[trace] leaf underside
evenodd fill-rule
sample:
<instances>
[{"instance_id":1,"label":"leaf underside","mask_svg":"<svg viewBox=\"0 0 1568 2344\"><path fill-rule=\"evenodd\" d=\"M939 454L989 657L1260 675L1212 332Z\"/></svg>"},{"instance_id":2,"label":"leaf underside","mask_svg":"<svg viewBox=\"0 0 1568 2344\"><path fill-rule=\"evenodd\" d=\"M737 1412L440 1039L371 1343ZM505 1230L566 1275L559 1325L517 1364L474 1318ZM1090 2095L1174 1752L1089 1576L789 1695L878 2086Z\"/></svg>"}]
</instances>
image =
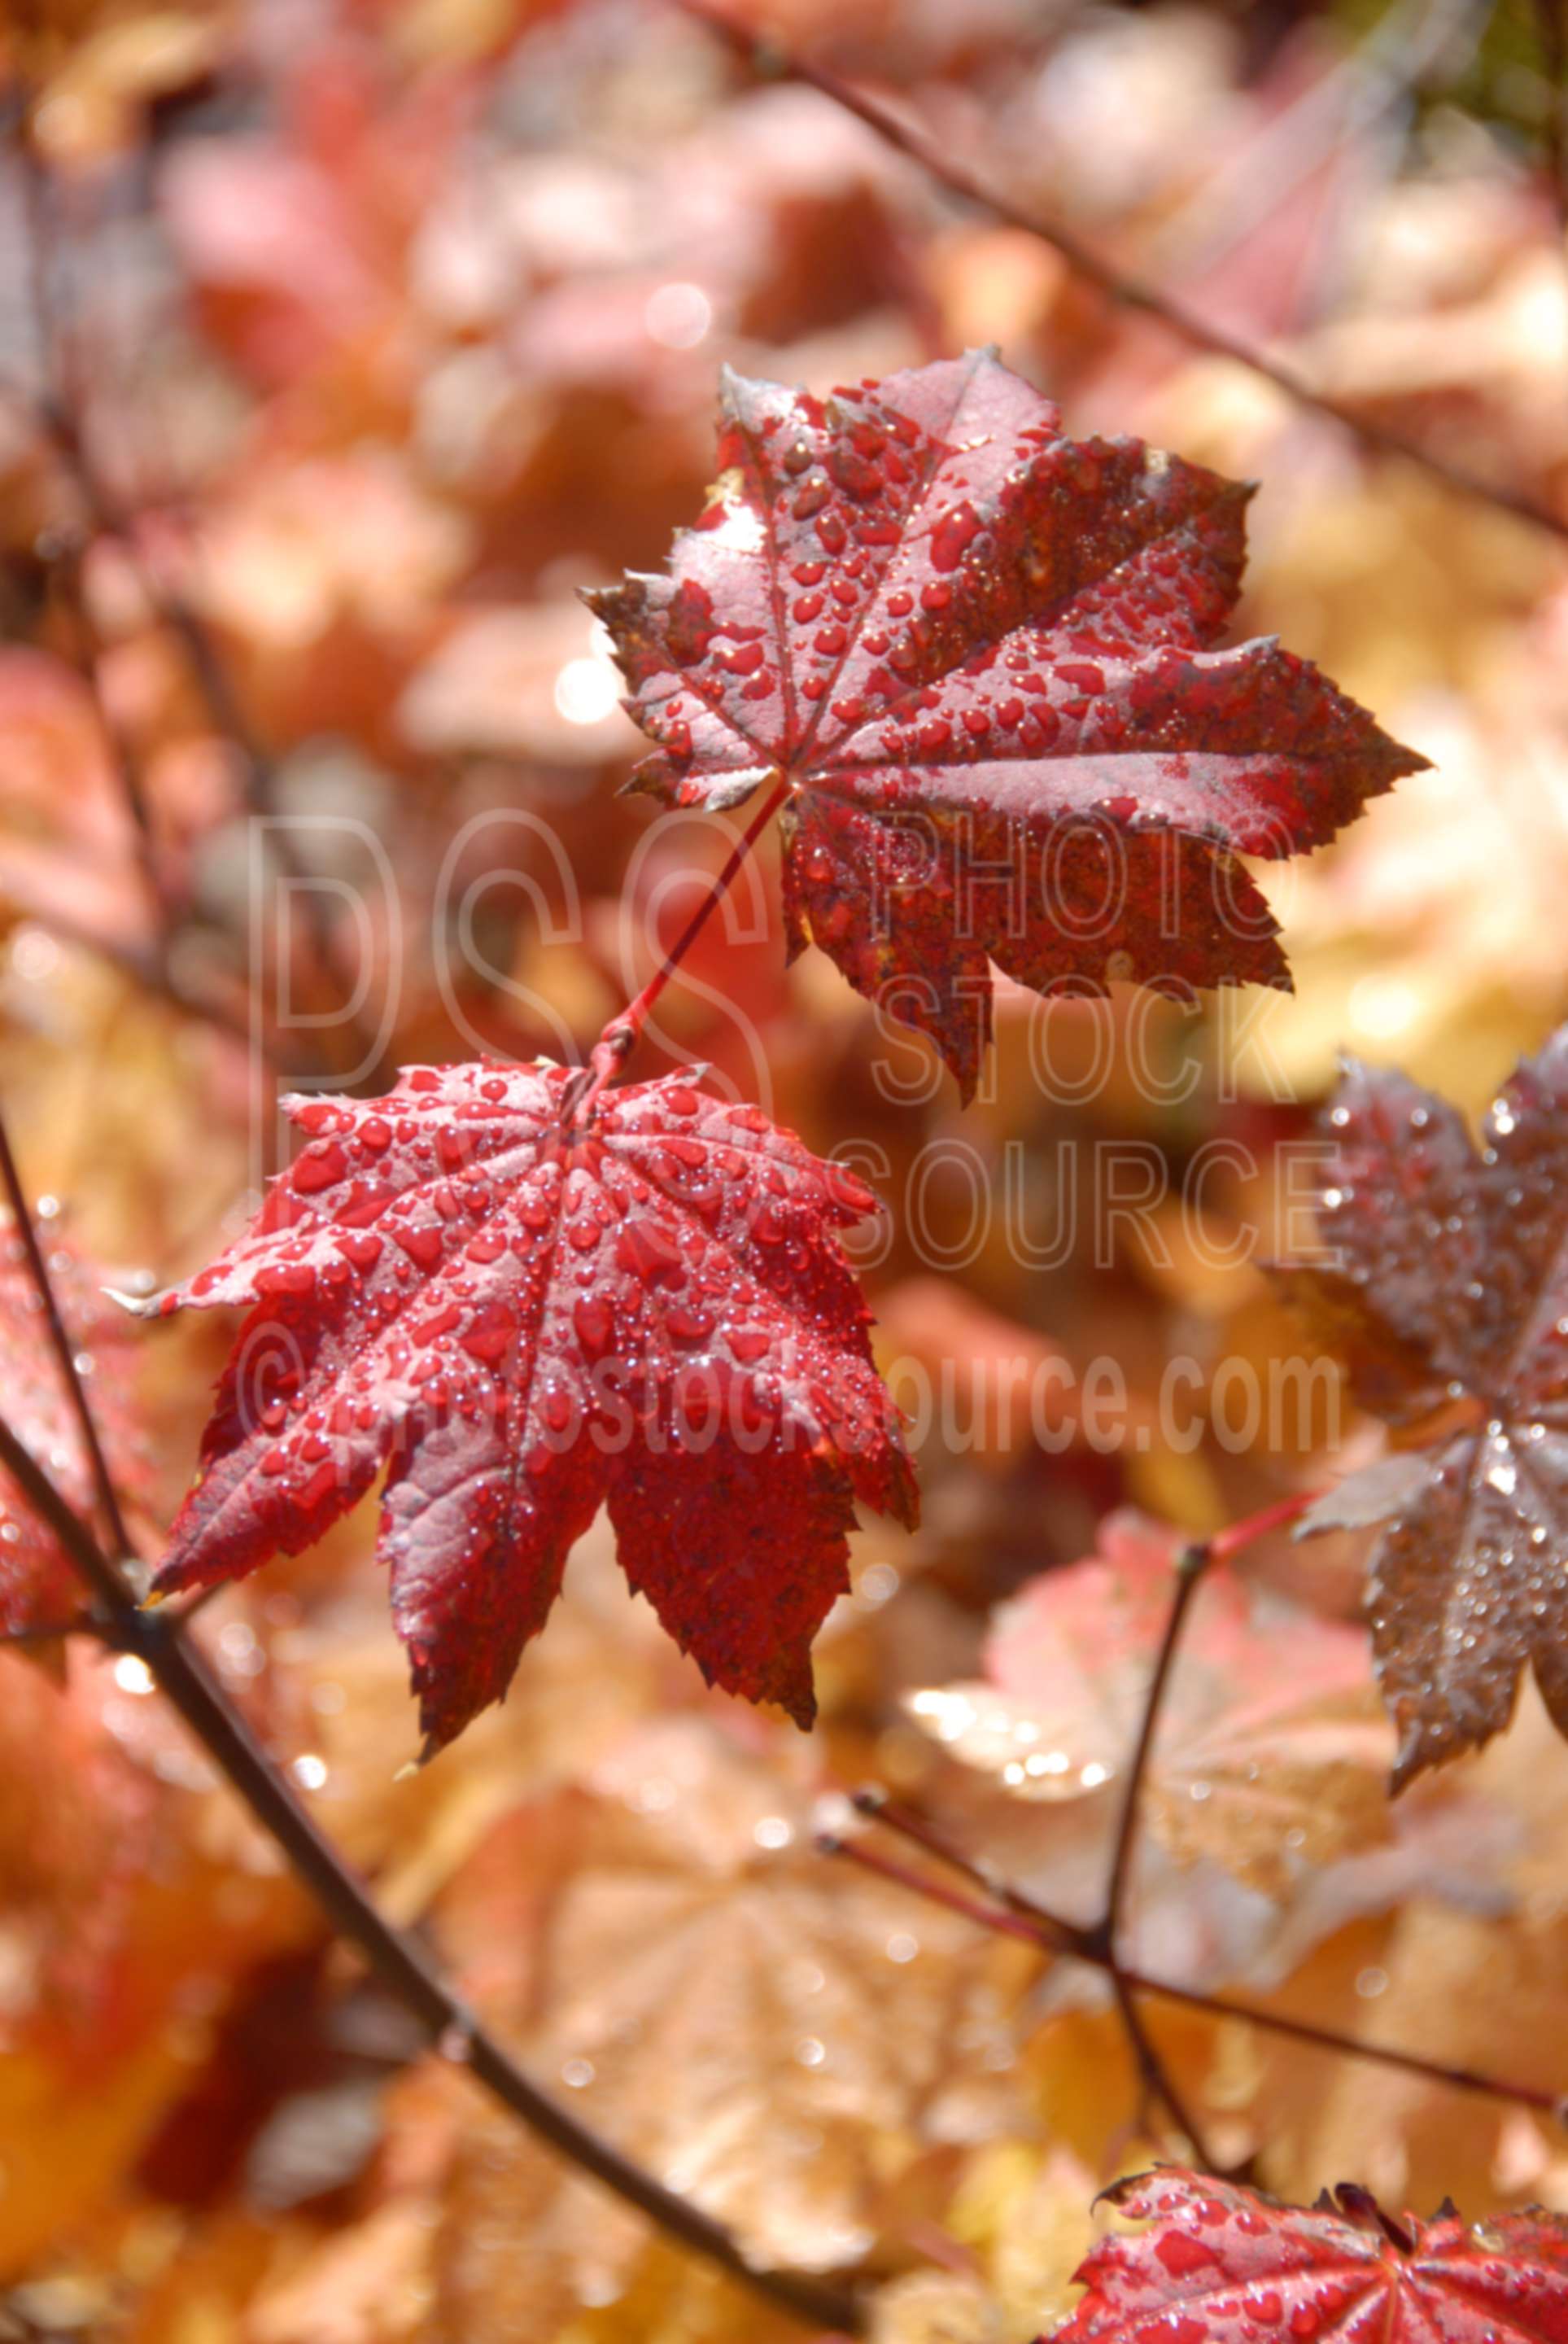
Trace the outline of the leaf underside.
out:
<instances>
[{"instance_id":1,"label":"leaf underside","mask_svg":"<svg viewBox=\"0 0 1568 2344\"><path fill-rule=\"evenodd\" d=\"M1557 1729L1568 1735L1568 1027L1517 1071L1493 1105L1476 1147L1458 1111L1400 1074L1349 1064L1323 1125L1332 1147L1318 1216L1334 1261L1279 1271L1285 1291L1347 1361L1356 1399L1390 1427L1401 1463L1372 1468L1337 1490L1312 1526L1382 1520L1369 1563L1367 1598L1380 1683L1400 1735L1395 1783L1488 1740L1509 1723L1523 1668L1530 1662Z\"/></svg>"}]
</instances>

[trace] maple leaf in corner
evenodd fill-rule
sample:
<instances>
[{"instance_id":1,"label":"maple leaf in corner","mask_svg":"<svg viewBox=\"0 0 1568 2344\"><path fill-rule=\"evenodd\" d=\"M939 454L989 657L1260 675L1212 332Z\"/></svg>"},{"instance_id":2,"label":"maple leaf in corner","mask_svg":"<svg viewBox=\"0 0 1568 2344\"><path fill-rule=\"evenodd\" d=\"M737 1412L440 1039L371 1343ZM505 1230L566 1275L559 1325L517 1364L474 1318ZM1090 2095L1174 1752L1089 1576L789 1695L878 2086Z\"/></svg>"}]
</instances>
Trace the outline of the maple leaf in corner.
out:
<instances>
[{"instance_id":1,"label":"maple leaf in corner","mask_svg":"<svg viewBox=\"0 0 1568 2344\"><path fill-rule=\"evenodd\" d=\"M1383 1522L1368 1566L1368 1607L1380 1684L1400 1735L1395 1786L1506 1727L1527 1661L1559 1731L1568 1735L1568 1026L1513 1076L1492 1106L1478 1152L1458 1111L1401 1074L1350 1064L1329 1107L1319 1222L1335 1263L1278 1268L1282 1288L1347 1362L1356 1398L1392 1429L1392 1453L1329 1493L1302 1521L1302 1531Z\"/></svg>"},{"instance_id":2,"label":"maple leaf in corner","mask_svg":"<svg viewBox=\"0 0 1568 2344\"><path fill-rule=\"evenodd\" d=\"M1054 407L982 351L817 398L767 382L725 376L717 485L697 527L677 537L668 576L638 576L587 598L611 631L635 718L658 746L629 784L678 805L730 809L774 775L792 785L784 812L784 903L790 957L814 941L861 993L933 1039L968 1098L990 1031L990 960L1033 988L1093 992L1121 977L1174 993L1244 980L1289 986L1274 920L1237 856L1279 857L1324 843L1374 794L1426 761L1392 742L1312 667L1264 639L1214 652L1243 568L1245 489L1132 440L1066 440Z\"/></svg>"},{"instance_id":3,"label":"maple leaf in corner","mask_svg":"<svg viewBox=\"0 0 1568 2344\"><path fill-rule=\"evenodd\" d=\"M1309 2344L1314 2339L1377 2338L1379 2344L1493 2344L1501 2333L1518 2344L1564 2344L1568 2337L1568 2224L1540 2208L1501 2214L1470 2226L1447 2206L1430 2222L1386 2214L1363 2187L1345 2183L1309 2209L1285 2205L1259 2192L1172 2167L1119 2180L1101 2195L1121 2213L1149 2223L1141 2233L1108 2236L1092 2248L1075 2276L1089 2292L1049 2344L1254 2344L1261 2332Z\"/></svg>"},{"instance_id":4,"label":"maple leaf in corner","mask_svg":"<svg viewBox=\"0 0 1568 2344\"><path fill-rule=\"evenodd\" d=\"M202 1467L155 1584L160 1592L226 1580L315 1541L388 1468L379 1540L431 1749L505 1693L525 1642L544 1625L570 1548L607 1498L623 1570L711 1682L812 1722L810 1638L847 1582L847 1539L856 1498L912 1522L916 1494L894 1408L870 1361L868 1310L835 1233L876 1207L869 1190L748 1106L723 1103L677 1076L609 1090L583 1126L568 1128L568 1070L486 1063L407 1070L384 1100L286 1102L309 1143L273 1186L254 1227L197 1276L146 1308L251 1304L204 1440Z\"/></svg>"}]
</instances>

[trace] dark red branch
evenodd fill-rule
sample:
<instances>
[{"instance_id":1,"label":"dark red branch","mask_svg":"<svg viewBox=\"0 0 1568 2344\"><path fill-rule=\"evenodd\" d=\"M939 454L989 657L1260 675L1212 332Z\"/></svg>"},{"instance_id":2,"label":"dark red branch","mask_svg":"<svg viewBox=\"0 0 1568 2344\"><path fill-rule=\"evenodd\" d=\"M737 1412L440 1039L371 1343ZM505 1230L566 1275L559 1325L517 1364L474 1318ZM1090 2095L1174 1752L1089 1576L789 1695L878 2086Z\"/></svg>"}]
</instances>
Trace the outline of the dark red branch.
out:
<instances>
[{"instance_id":1,"label":"dark red branch","mask_svg":"<svg viewBox=\"0 0 1568 2344\"><path fill-rule=\"evenodd\" d=\"M855 1802L859 1810L910 1840L983 1890L980 1897L961 1896L926 1873L894 1862L858 1841L829 1837L819 1843L824 1852L843 1856L984 1927L1109 1973L1112 1965L1097 1931L1084 1929L1009 1884L1001 1884L926 1821L872 1793L860 1793ZM1128 1987L1216 2018L1242 2020L1268 2032L1337 2056L1361 2059L1450 2087L1518 2103L1564 2122L1565 2096L1561 2093L1423 2057L1223 1995L1212 1995L1122 1965L1119 1972Z\"/></svg>"},{"instance_id":2,"label":"dark red branch","mask_svg":"<svg viewBox=\"0 0 1568 2344\"><path fill-rule=\"evenodd\" d=\"M85 425L80 365L69 362L54 294L54 264L59 241L54 187L25 120L16 144L27 209L27 256L32 308L43 359L44 386L41 396L20 395L25 410L70 475L88 537L112 538L121 546L153 614L176 641L216 730L234 749L245 772L247 799L255 811L269 813L276 808L276 773L232 685L216 642L201 615L146 561L135 513L126 511L96 461ZM134 747L104 706L91 652L82 669L97 707L108 753L136 826L138 853L146 882L166 920L169 908L157 869L140 768ZM314 975L326 973L352 997L356 972L346 964L316 890L302 890ZM297 883L307 879L285 825L275 821L266 840L269 857L277 874ZM361 1064L372 1056L370 1041L356 1011L342 1021ZM90 615L77 598L83 626L91 633ZM160 978L162 989L172 990L166 972ZM167 950L158 955L166 973Z\"/></svg>"}]
</instances>

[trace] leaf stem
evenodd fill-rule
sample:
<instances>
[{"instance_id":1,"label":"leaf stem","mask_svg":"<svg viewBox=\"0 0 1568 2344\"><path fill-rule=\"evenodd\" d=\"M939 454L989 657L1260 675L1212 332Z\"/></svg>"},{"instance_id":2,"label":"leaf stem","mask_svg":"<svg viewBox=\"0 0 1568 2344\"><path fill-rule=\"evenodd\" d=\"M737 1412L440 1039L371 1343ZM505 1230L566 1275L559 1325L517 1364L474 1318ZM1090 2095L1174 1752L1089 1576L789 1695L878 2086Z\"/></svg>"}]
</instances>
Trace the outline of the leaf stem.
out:
<instances>
[{"instance_id":1,"label":"leaf stem","mask_svg":"<svg viewBox=\"0 0 1568 2344\"><path fill-rule=\"evenodd\" d=\"M1053 248L1070 268L1117 304L1142 313L1192 347L1228 359L1274 386L1298 405L1335 423L1374 450L1405 459L1453 492L1485 502L1560 539L1568 539L1568 520L1523 493L1435 455L1398 429L1359 414L1352 406L1312 387L1303 375L1151 285L1113 266L1063 219L1018 205L957 161L939 141L831 70L812 63L771 35L759 41L755 31L708 0L675 0L682 11L720 37L761 76L794 80L819 91L912 160L949 193Z\"/></svg>"},{"instance_id":2,"label":"leaf stem","mask_svg":"<svg viewBox=\"0 0 1568 2344\"><path fill-rule=\"evenodd\" d=\"M1254 1541L1296 1521L1323 1493L1316 1490L1283 1498L1221 1529L1204 1542L1210 1562L1228 1562Z\"/></svg>"},{"instance_id":3,"label":"leaf stem","mask_svg":"<svg viewBox=\"0 0 1568 2344\"><path fill-rule=\"evenodd\" d=\"M563 1116L569 1127L579 1127L587 1122L598 1097L634 1048L653 1008L713 914L726 899L756 844L789 794L790 783L779 773L684 928L644 987L618 1016L607 1025L588 1060L583 1087L567 1101Z\"/></svg>"}]
</instances>

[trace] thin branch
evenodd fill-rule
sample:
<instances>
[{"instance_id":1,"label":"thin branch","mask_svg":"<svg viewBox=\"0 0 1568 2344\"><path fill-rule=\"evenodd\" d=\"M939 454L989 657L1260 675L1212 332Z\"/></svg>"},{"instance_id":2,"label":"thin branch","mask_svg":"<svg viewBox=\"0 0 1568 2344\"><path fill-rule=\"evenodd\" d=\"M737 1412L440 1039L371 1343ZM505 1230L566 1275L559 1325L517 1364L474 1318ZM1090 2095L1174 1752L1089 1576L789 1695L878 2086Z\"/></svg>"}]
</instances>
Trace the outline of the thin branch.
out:
<instances>
[{"instance_id":1,"label":"thin branch","mask_svg":"<svg viewBox=\"0 0 1568 2344\"><path fill-rule=\"evenodd\" d=\"M196 608L150 564L139 537L137 514L126 510L99 467L86 434L79 368L67 362L53 288L58 235L49 170L37 150L25 116L17 141L28 208L28 268L44 373L43 396L26 400L26 411L59 456L73 480L92 532L118 541L157 621L176 638L216 731L236 751L245 773L247 803L256 813L277 814L277 772L232 683L214 634ZM357 973L347 964L317 891L301 884L311 960L352 998ZM277 875L296 883L309 882L282 821L275 820L266 835L267 854ZM385 1086L386 1069L357 1010L341 1021L361 1067L370 1061L369 1087ZM134 762L127 763L125 743L111 736L111 746L134 812L146 829L146 806ZM150 884L159 884L147 839L142 850Z\"/></svg>"},{"instance_id":2,"label":"thin branch","mask_svg":"<svg viewBox=\"0 0 1568 2344\"><path fill-rule=\"evenodd\" d=\"M943 1838L930 1824L893 1803L863 1792L854 1801L860 1811L916 1844L983 1890L980 1898L960 1894L931 1876L853 1841L828 1835L819 1843L824 1853L841 1856L996 1934L1035 1944L1042 1951L1078 1960L1110 1975L1112 1963L1098 1935L1050 1910L1012 1884L994 1881L989 1871ZM1129 1987L1214 2018L1243 2022L1313 2049L1374 2064L1445 2086L1522 2104L1563 2123L1564 2094L1431 2059L1226 1996L1212 1995L1143 1971L1122 1966L1120 1974Z\"/></svg>"},{"instance_id":3,"label":"thin branch","mask_svg":"<svg viewBox=\"0 0 1568 2344\"><path fill-rule=\"evenodd\" d=\"M1175 1557L1172 1597L1149 1682L1118 1817L1101 1930L1108 1953L1114 1963L1130 1881L1132 1856L1140 1827L1144 1783L1166 1691L1191 1603L1211 1559L1211 1550L1203 1543L1187 1544Z\"/></svg>"},{"instance_id":4,"label":"thin branch","mask_svg":"<svg viewBox=\"0 0 1568 2344\"><path fill-rule=\"evenodd\" d=\"M1146 2132L1151 2127L1155 2111L1162 2105L1175 2127L1191 2146L1193 2163L1207 2172L1221 2171L1202 2131L1146 2027L1129 1974L1119 1964L1111 1966L1108 1974L1124 2033L1131 2051L1140 2081L1140 2102L1137 2112L1138 2130Z\"/></svg>"},{"instance_id":5,"label":"thin branch","mask_svg":"<svg viewBox=\"0 0 1568 2344\"><path fill-rule=\"evenodd\" d=\"M1337 424L1370 448L1412 462L1452 491L1485 502L1563 540L1568 540L1568 520L1515 490L1437 456L1392 427L1371 419L1313 385L1296 370L1101 257L1073 227L1053 216L1022 207L973 173L923 129L906 120L879 100L771 37L765 41L707 0L674 0L683 12L718 35L758 74L808 85L864 123L894 148L910 157L949 193L1052 247L1070 268L1110 298L1150 318L1191 346L1230 359L1268 381L1300 406Z\"/></svg>"},{"instance_id":6,"label":"thin branch","mask_svg":"<svg viewBox=\"0 0 1568 2344\"><path fill-rule=\"evenodd\" d=\"M1201 2137L1147 2033L1135 1996L1154 1995L1212 2017L1237 2018L1316 2049L1363 2059L1456 2088L1513 2100L1563 2120L1563 2096L1338 2034L1332 2029L1193 1989L1131 1967L1121 1958L1120 1939L1148 1768L1165 1693L1191 1601L1207 1569L1294 1521L1313 1502L1310 1492L1282 1499L1181 1551L1173 1596L1151 1673L1118 1820L1105 1909L1099 1922L1085 1927L1048 1908L957 1846L926 1819L871 1786L854 1793L857 1811L913 1844L980 1892L977 1898L857 1842L826 1835L819 1845L982 1926L1101 1970L1110 1982L1147 2099L1161 2100L1203 2161Z\"/></svg>"},{"instance_id":7,"label":"thin branch","mask_svg":"<svg viewBox=\"0 0 1568 2344\"><path fill-rule=\"evenodd\" d=\"M910 1811L893 1805L874 1790L860 1792L853 1802L862 1813L879 1819L955 1868L1004 1906L1013 1921L1045 1928L1059 1949L1096 1965L1108 1975L1140 2076L1145 2108L1161 2105L1188 2140L1199 2163L1212 2168L1201 2129L1144 2024L1136 1997L1145 1983L1121 1960L1121 1941L1148 1770L1170 1678L1192 1598L1206 1570L1213 1561L1229 1560L1250 1543L1297 1518L1312 1500L1305 1494L1280 1500L1201 1542L1189 1544L1176 1556L1173 1594L1148 1685L1117 1821L1104 1908L1100 1920L1089 1928L1068 1925L956 1851Z\"/></svg>"},{"instance_id":8,"label":"thin branch","mask_svg":"<svg viewBox=\"0 0 1568 2344\"><path fill-rule=\"evenodd\" d=\"M43 380L42 394L32 394L7 381L0 389L51 445L71 477L90 532L119 542L151 611L179 644L216 730L236 751L246 773L247 802L259 813L276 811L276 770L240 705L209 629L186 600L153 571L139 542L136 516L123 510L94 458L84 427L79 367L69 349L55 294L55 265L59 245L55 194L48 168L37 151L24 107L16 138L26 208L28 282ZM157 862L139 753L105 705L92 649L85 645L77 664L94 697L109 756L136 826L138 862L166 931L171 908ZM302 890L313 959L353 996L355 972L346 966L318 895L307 886ZM296 882L307 878L282 826L276 823L267 834L267 851L278 874ZM357 1013L344 1023L362 1065L372 1054ZM74 597L81 627L91 641L97 633L80 592ZM159 989L172 993L166 948L159 948Z\"/></svg>"},{"instance_id":9,"label":"thin branch","mask_svg":"<svg viewBox=\"0 0 1568 2344\"><path fill-rule=\"evenodd\" d=\"M1101 1948L1122 2022L1136 2060L1145 2103L1163 2104L1179 2128L1191 2143L1200 2163L1213 2169L1201 2133L1144 2026L1129 1978L1120 1958L1120 1942L1135 1844L1141 1823L1144 1784L1168 1682L1190 1606L1211 1556L1206 1545L1186 1545L1175 1558L1172 1598L1150 1679L1120 1809L1102 1918L1090 1935L1092 1943Z\"/></svg>"},{"instance_id":10,"label":"thin branch","mask_svg":"<svg viewBox=\"0 0 1568 2344\"><path fill-rule=\"evenodd\" d=\"M1090 1963L1096 1959L1087 1949L1061 1943L1054 1921L1042 1914L1032 1923L1017 1913L989 1906L877 1850L835 1833L818 1834L814 1844L819 1854L848 1862L952 1913L995 1935L1006 1935L1051 1952L1072 1951ZM1063 1935L1077 1936L1071 1924L1060 1924Z\"/></svg>"},{"instance_id":11,"label":"thin branch","mask_svg":"<svg viewBox=\"0 0 1568 2344\"><path fill-rule=\"evenodd\" d=\"M166 933L174 908L160 864L143 761L136 743L108 704L104 691L100 665L104 649L102 634L93 618L73 556L57 562L57 572L70 567L73 573L67 595L73 635L72 662L90 696L108 764L130 817L137 860L153 911L161 930Z\"/></svg>"},{"instance_id":12,"label":"thin branch","mask_svg":"<svg viewBox=\"0 0 1568 2344\"><path fill-rule=\"evenodd\" d=\"M1438 76L1451 82L1464 68L1482 37L1493 0L1396 0L1363 35L1273 116L1264 133L1217 164L1199 190L1180 206L1159 233L1159 252L1190 248L1194 223L1212 224L1216 233L1201 251L1201 265L1208 268L1251 233L1266 206L1278 206L1350 143L1363 142L1397 114L1408 114L1412 98Z\"/></svg>"},{"instance_id":13,"label":"thin branch","mask_svg":"<svg viewBox=\"0 0 1568 2344\"><path fill-rule=\"evenodd\" d=\"M272 818L264 840L275 875L294 884L302 900L314 975L328 975L350 1000L357 989L357 973L346 960L310 873L299 859L279 811L276 768L243 710L210 629L186 599L153 571L138 541L136 516L123 512L93 461L75 419L56 419L50 436L70 468L96 530L121 544L153 612L181 646L188 668L217 734L237 753L246 779L246 798L253 812ZM371 1038L357 1010L341 1020L350 1046L361 1066L372 1059ZM377 1053L365 1079L370 1088L385 1087L388 1070Z\"/></svg>"},{"instance_id":14,"label":"thin branch","mask_svg":"<svg viewBox=\"0 0 1568 2344\"><path fill-rule=\"evenodd\" d=\"M71 572L67 595L73 619L73 662L92 697L107 759L131 818L140 867L156 914L166 925L169 905L157 863L144 773L137 748L105 702L98 670L102 644L84 592L80 572L80 545L73 539L55 561L55 573ZM67 387L74 376L68 335L56 297L53 262L56 248L55 194L26 130L21 136L21 181L26 213L29 296L44 389L43 405L45 415L65 415L73 402Z\"/></svg>"},{"instance_id":15,"label":"thin branch","mask_svg":"<svg viewBox=\"0 0 1568 2344\"><path fill-rule=\"evenodd\" d=\"M40 1248L32 1211L22 1184L4 1119L0 1116L0 1175L18 1238L24 1248L30 1276L45 1316L50 1343L55 1356L64 1391L79 1427L100 1510L118 1557L127 1557L133 1551L95 1418L75 1360L75 1348L61 1314L52 1278Z\"/></svg>"},{"instance_id":16,"label":"thin branch","mask_svg":"<svg viewBox=\"0 0 1568 2344\"><path fill-rule=\"evenodd\" d=\"M1051 1912L1000 1877L990 1866L961 1851L916 1812L891 1799L877 1785L866 1785L852 1794L851 1803L863 1817L880 1822L959 1874L1027 1925L1037 1938L1041 1928L1050 1933L1061 1951L1092 1962L1099 1959L1094 1933Z\"/></svg>"}]
</instances>

